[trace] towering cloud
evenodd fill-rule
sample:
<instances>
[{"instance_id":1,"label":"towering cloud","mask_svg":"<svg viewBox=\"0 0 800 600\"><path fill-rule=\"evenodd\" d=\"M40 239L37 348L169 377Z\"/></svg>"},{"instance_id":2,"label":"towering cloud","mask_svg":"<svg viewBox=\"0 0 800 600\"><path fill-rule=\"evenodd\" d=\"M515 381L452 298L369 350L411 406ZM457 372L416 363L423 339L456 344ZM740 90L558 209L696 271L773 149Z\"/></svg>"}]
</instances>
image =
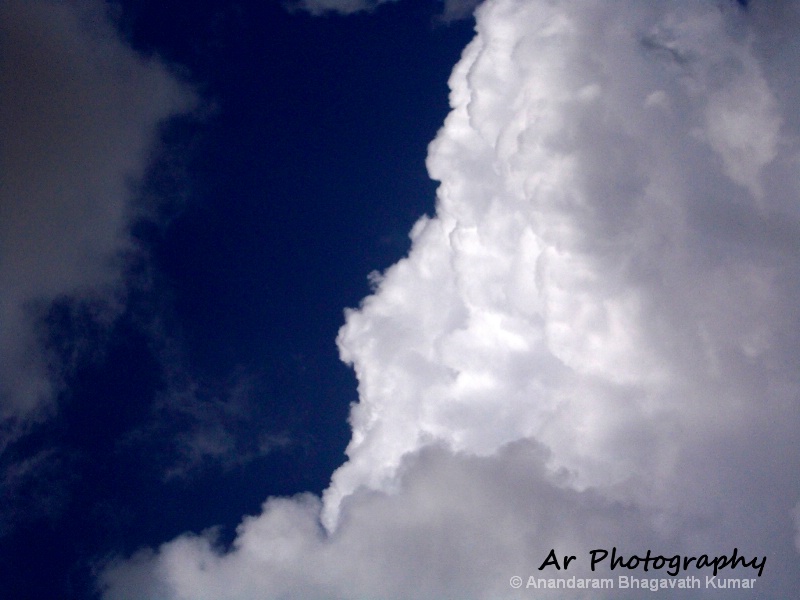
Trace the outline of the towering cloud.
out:
<instances>
[{"instance_id":1,"label":"towering cloud","mask_svg":"<svg viewBox=\"0 0 800 600\"><path fill-rule=\"evenodd\" d=\"M244 518L231 549L216 546L213 534L183 537L111 566L101 576L107 598L366 598L420 599L529 597L531 590L510 588L509 577L534 575L550 550L579 557L568 574L588 575L588 550L616 546L622 553L711 554L739 552L767 558L759 597L784 597L799 585L794 544L800 492L799 445L800 268L798 75L800 10L797 2L752 3L746 11L736 3L557 0L489 0L477 10L477 34L450 77L452 111L430 148L428 169L439 185L436 216L416 223L410 255L383 273L374 294L349 313L338 339L341 357L357 371L360 401L352 410L348 457L323 497L270 498L261 515ZM624 590L575 592L574 597L625 597ZM696 589L691 598L720 593Z\"/></svg>"},{"instance_id":2,"label":"towering cloud","mask_svg":"<svg viewBox=\"0 0 800 600\"><path fill-rule=\"evenodd\" d=\"M104 302L97 314L115 310L111 301L120 282L123 252L131 249L127 228L134 215L131 199L152 155L160 121L188 107L191 95L159 62L141 58L121 40L107 19L105 4L93 1L70 3L45 0L10 0L0 3L0 243L0 429L7 444L30 422L47 414L57 390L59 375L44 352L39 320L53 299L65 297Z\"/></svg>"}]
</instances>

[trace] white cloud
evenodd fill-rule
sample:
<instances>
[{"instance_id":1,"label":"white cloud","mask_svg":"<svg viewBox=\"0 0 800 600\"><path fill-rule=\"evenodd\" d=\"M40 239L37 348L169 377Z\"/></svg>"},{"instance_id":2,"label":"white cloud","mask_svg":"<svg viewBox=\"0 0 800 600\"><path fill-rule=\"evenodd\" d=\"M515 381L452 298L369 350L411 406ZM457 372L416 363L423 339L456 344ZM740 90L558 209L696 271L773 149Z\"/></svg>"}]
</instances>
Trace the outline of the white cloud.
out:
<instances>
[{"instance_id":1,"label":"white cloud","mask_svg":"<svg viewBox=\"0 0 800 600\"><path fill-rule=\"evenodd\" d=\"M796 2L740 9L735 3L493 0L477 11L477 33L450 78L452 112L430 148L427 168L440 185L436 217L416 224L409 256L383 273L375 293L348 315L338 341L343 360L353 365L359 380L359 404L352 409L348 462L335 473L323 498L270 499L261 515L244 519L232 548L216 548L209 537L184 536L137 560L117 563L105 571L106 598L528 598L508 588L509 576L534 574L549 549L581 556L594 546L688 554L739 551L769 558L758 588L763 597L786 597L798 584L794 538L800 462L797 358L800 354L798 174L798 46L772 43L799 30ZM584 597L621 597L618 591Z\"/></svg>"},{"instance_id":2,"label":"white cloud","mask_svg":"<svg viewBox=\"0 0 800 600\"><path fill-rule=\"evenodd\" d=\"M104 583L113 586L113 598L168 597L201 599L224 598L439 598L443 599L504 597L511 574L527 572L544 560L552 543L586 553L590 535L605 537L615 532L616 521L624 515L633 531L646 525L642 513L616 505L591 492L578 492L556 485L542 464L542 450L524 441L504 449L498 456L487 458L455 456L443 448L431 447L408 459L401 489L397 494L360 494L349 499L341 529L328 538L319 525L320 500L312 495L267 501L261 516L244 519L233 549L225 555L215 548L214 532L178 538L160 549L157 563L145 554L106 573Z\"/></svg>"},{"instance_id":3,"label":"white cloud","mask_svg":"<svg viewBox=\"0 0 800 600\"><path fill-rule=\"evenodd\" d=\"M157 141L158 126L163 120L189 107L190 93L157 61L142 58L120 40L107 18L105 4L93 1L73 2L7 0L0 7L0 207L0 418L7 443L31 421L47 414L58 388L58 377L42 347L37 322L54 298L103 299L105 311L113 314L123 266L122 254L132 249L126 229L134 214L131 201L137 182L142 178Z\"/></svg>"}]
</instances>

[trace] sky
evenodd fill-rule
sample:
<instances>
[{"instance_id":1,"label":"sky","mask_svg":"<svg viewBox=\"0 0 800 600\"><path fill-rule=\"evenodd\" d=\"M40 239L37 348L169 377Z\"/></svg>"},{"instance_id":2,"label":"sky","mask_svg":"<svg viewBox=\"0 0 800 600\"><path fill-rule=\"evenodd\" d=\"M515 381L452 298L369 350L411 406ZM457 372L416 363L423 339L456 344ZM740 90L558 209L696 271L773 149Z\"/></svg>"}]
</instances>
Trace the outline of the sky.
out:
<instances>
[{"instance_id":1,"label":"sky","mask_svg":"<svg viewBox=\"0 0 800 600\"><path fill-rule=\"evenodd\" d=\"M154 2L147 0L8 0L0 6L0 594L10 599L174 600L484 600L530 598L640 598L653 580L665 598L787 598L800 586L800 375L800 115L800 3L793 1L601 0L367 1L354 0ZM612 581L614 589L539 590L536 580ZM744 560L716 571L699 558L670 573L670 557L730 557L734 551ZM748 590L715 589L727 579L750 582ZM701 583L691 590L668 587L689 576Z\"/></svg>"}]
</instances>

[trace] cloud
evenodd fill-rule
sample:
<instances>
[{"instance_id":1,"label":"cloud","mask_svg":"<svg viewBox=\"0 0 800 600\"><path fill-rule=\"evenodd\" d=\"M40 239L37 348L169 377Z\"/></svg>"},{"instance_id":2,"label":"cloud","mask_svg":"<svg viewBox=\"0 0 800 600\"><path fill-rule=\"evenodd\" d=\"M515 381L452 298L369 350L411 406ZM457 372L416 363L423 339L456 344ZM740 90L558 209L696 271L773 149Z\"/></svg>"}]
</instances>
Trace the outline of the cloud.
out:
<instances>
[{"instance_id":1,"label":"cloud","mask_svg":"<svg viewBox=\"0 0 800 600\"><path fill-rule=\"evenodd\" d=\"M442 21L446 22L450 22L467 18L472 16L476 7L480 4L480 0L445 0L443 12L441 16Z\"/></svg>"},{"instance_id":2,"label":"cloud","mask_svg":"<svg viewBox=\"0 0 800 600\"><path fill-rule=\"evenodd\" d=\"M77 303L87 302L99 322L107 321L120 311L124 298L121 288L126 256L135 250L128 234L129 223L137 216L132 200L158 145L159 126L165 119L190 108L192 93L157 60L140 57L120 39L107 17L104 3L8 0L0 8L0 212L0 415L5 444L14 439L32 422L50 415L63 373L45 349L42 320L53 300L67 298Z\"/></svg>"},{"instance_id":3,"label":"cloud","mask_svg":"<svg viewBox=\"0 0 800 600\"><path fill-rule=\"evenodd\" d=\"M320 500L312 495L268 500L261 516L242 521L234 547L226 554L217 547L214 530L199 536L184 536L161 547L157 563L147 552L105 573L104 584L112 586L115 598L302 598L487 598L508 591L508 575L526 571L544 560L553 540L578 551L588 535L611 534L618 519L626 518L634 530L645 521L636 511L614 504L591 492L576 492L557 485L544 466L541 448L527 441L504 448L496 457L454 456L448 449L432 446L407 459L398 494L368 493L353 496L348 503L342 526L333 536L326 536L319 523Z\"/></svg>"},{"instance_id":4,"label":"cloud","mask_svg":"<svg viewBox=\"0 0 800 600\"><path fill-rule=\"evenodd\" d=\"M69 486L75 479L72 474L76 460L74 456L51 447L22 457L4 455L0 468L1 477L0 484L0 497L2 497L2 509L0 513L0 536L4 536L23 524L42 519L55 520L62 512L69 500Z\"/></svg>"},{"instance_id":5,"label":"cloud","mask_svg":"<svg viewBox=\"0 0 800 600\"><path fill-rule=\"evenodd\" d=\"M362 12L370 12L376 9L380 5L389 2L394 2L398 0L297 0L286 5L291 10L303 10L308 12L312 15L319 16L332 13L336 13L347 15Z\"/></svg>"},{"instance_id":6,"label":"cloud","mask_svg":"<svg viewBox=\"0 0 800 600\"><path fill-rule=\"evenodd\" d=\"M166 391L157 398L146 425L128 432L120 442L126 452L141 452L151 464L153 455L165 458L165 464L157 466L164 481L189 478L208 468L216 468L227 472L291 447L297 443L286 430L268 429L263 424L276 420L268 415L267 404L260 402L266 392L258 378L239 370L230 380L214 383L204 382L179 367L180 357L173 356L163 362L168 365L165 376L167 382Z\"/></svg>"},{"instance_id":7,"label":"cloud","mask_svg":"<svg viewBox=\"0 0 800 600\"><path fill-rule=\"evenodd\" d=\"M320 16L335 13L347 15L363 12L372 12L383 4L395 2L398 0L291 0L285 5L291 10L303 10L315 16ZM470 17L481 0L444 0L442 13L439 18L444 22L450 22Z\"/></svg>"},{"instance_id":8,"label":"cloud","mask_svg":"<svg viewBox=\"0 0 800 600\"><path fill-rule=\"evenodd\" d=\"M589 549L606 547L689 555L738 551L769 558L758 592L765 597L786 597L799 584L794 543L800 485L795 466L800 462L797 359L800 355L798 165L798 46L784 43L800 25L797 2L751 3L746 11L736 3L493 0L477 10L477 33L450 77L452 110L429 150L428 169L439 185L436 216L416 223L410 255L373 280L377 290L348 314L337 339L342 359L356 369L360 402L352 408L348 458L321 499L309 495L268 500L260 515L245 518L230 549L216 545L213 533L183 536L151 552L111 564L100 578L107 599L140 598L520 598L532 592L508 587L510 575L533 575L550 549L585 557ZM574 597L626 597L617 589ZM586 574L585 559L573 573Z\"/></svg>"}]
</instances>

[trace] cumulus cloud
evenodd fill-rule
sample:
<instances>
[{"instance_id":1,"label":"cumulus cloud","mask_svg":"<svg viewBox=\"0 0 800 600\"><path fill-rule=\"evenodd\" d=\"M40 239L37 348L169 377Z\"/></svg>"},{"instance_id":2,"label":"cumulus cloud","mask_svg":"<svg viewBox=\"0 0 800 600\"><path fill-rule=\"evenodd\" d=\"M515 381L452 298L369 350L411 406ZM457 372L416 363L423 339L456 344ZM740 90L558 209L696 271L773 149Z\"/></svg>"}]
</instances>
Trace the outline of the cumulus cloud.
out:
<instances>
[{"instance_id":1,"label":"cumulus cloud","mask_svg":"<svg viewBox=\"0 0 800 600\"><path fill-rule=\"evenodd\" d=\"M106 598L517 598L532 593L509 588L509 576L534 574L549 550L586 557L587 549L609 547L693 555L733 551L769 558L758 588L763 597L786 597L799 585L794 544L798 499L800 313L800 230L797 44L783 44L800 30L797 2L751 3L746 11L736 3L489 0L477 10L477 32L450 79L452 110L429 150L428 171L439 182L436 215L415 224L410 255L375 279L376 292L347 314L338 342L342 359L354 367L359 383L359 401L352 409L348 460L335 474L323 497L272 498L258 516L244 518L230 549L216 544L213 532L186 536L108 567L101 576ZM620 589L573 597L622 597ZM585 558L572 573L586 574ZM691 598L719 592L696 590Z\"/></svg>"},{"instance_id":2,"label":"cumulus cloud","mask_svg":"<svg viewBox=\"0 0 800 600\"><path fill-rule=\"evenodd\" d=\"M578 492L562 486L544 468L543 449L528 441L512 444L493 457L455 456L443 447L431 446L405 461L398 494L362 493L348 499L341 527L330 537L319 526L320 499L312 495L272 499L265 504L263 514L243 521L231 551L225 554L216 544L216 531L210 530L198 536L184 536L161 547L157 563L145 552L105 573L104 583L112 587L114 598L333 598L491 598L508 591L508 575L541 563L550 551L546 545L552 542L571 548L584 547L587 534L602 537L615 533L616 521L625 518L633 531L647 522L635 509L609 502L593 492Z\"/></svg>"},{"instance_id":3,"label":"cumulus cloud","mask_svg":"<svg viewBox=\"0 0 800 600\"><path fill-rule=\"evenodd\" d=\"M159 61L140 57L120 39L107 17L105 3L92 1L74 2L10 0L0 5L0 248L0 414L5 444L14 439L29 423L48 414L59 387L60 374L44 350L40 320L53 300L67 297L79 302L88 300L97 319L110 319L120 308L120 286L125 253L133 250L127 229L135 215L131 201L138 181L143 177L158 140L158 124L190 106L191 94Z\"/></svg>"}]
</instances>

